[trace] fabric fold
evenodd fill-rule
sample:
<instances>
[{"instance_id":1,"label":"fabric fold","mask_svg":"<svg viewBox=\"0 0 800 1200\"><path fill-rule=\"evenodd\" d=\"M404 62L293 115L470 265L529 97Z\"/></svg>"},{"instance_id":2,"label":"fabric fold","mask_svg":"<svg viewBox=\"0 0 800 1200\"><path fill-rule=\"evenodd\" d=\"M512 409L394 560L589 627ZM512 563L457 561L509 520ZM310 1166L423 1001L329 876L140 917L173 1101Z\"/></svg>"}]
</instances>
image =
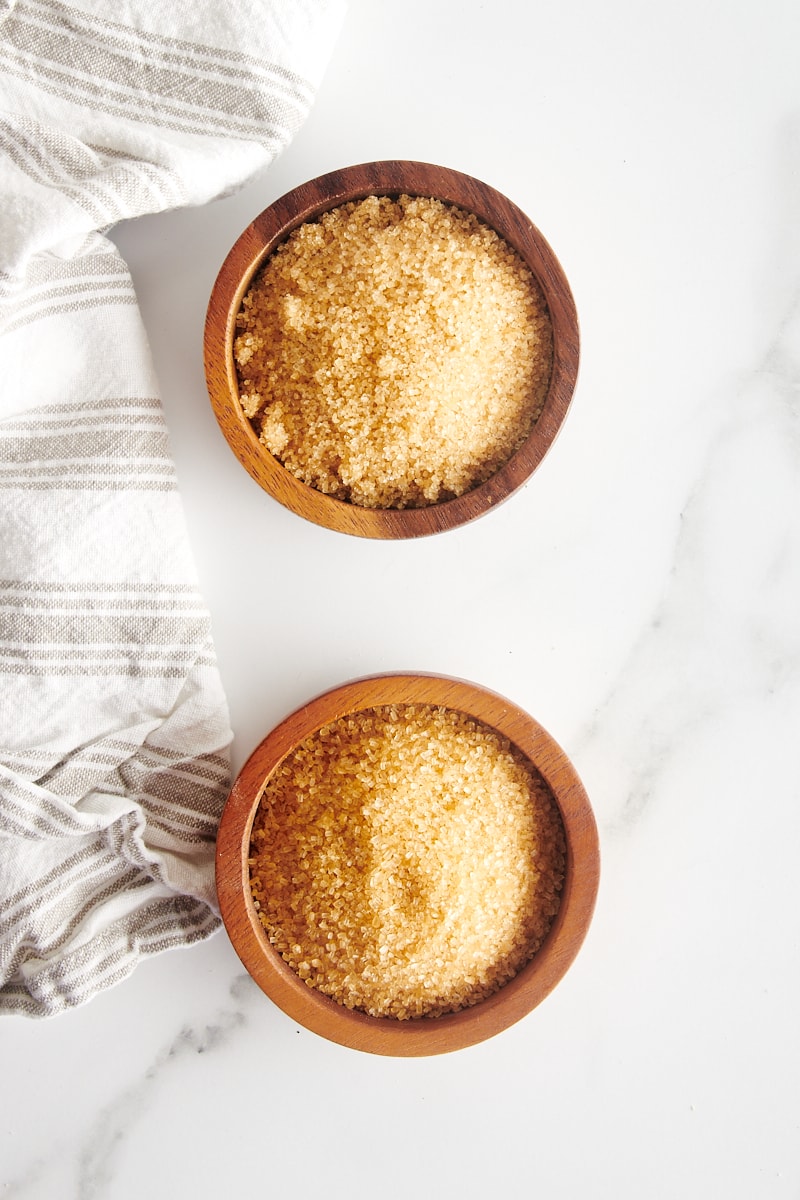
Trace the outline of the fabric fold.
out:
<instances>
[{"instance_id":1,"label":"fabric fold","mask_svg":"<svg viewBox=\"0 0 800 1200\"><path fill-rule=\"evenodd\" d=\"M274 158L305 119L343 17L340 0L250 0L234 6L203 0L190 10L158 0L131 2L119 11L101 0L19 0L0 9L0 706L0 1010L43 1017L80 1003L129 974L143 956L205 937L218 926L212 867L216 826L228 786L230 729L208 613L195 575L159 393L128 267L103 232L120 220L211 199L235 189Z\"/></svg>"}]
</instances>

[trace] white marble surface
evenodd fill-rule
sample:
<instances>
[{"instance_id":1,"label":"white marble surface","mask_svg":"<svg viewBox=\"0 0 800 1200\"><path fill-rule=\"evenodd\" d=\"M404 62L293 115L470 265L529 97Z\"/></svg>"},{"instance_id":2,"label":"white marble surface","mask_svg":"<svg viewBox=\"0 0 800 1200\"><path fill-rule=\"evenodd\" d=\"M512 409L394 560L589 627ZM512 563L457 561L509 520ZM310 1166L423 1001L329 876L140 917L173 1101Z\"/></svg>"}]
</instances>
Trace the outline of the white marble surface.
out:
<instances>
[{"instance_id":1,"label":"white marble surface","mask_svg":"<svg viewBox=\"0 0 800 1200\"><path fill-rule=\"evenodd\" d=\"M406 0L403 6L355 0L312 116L282 160L239 195L200 210L146 219L116 234L133 270L162 385L189 524L230 702L237 768L266 730L305 698L356 674L413 667L473 678L511 697L537 717L569 751L591 795L602 835L603 875L595 921L580 956L557 990L526 1020L486 1044L449 1056L418 1061L377 1059L334 1046L294 1026L247 979L225 935L141 965L131 979L80 1010L42 1023L7 1017L1 1025L0 1194L5 1200L92 1200L253 1194L343 1197L476 1197L504 1192L560 1198L800 1198L800 914L796 867L800 834L800 429L797 416L800 373L800 13L794 0L663 5ZM274 198L313 175L346 164L392 156L439 162L480 176L518 202L550 240L572 283L582 323L582 371L569 422L539 473L512 501L463 531L398 546L360 541L309 526L270 501L240 468L218 432L205 393L200 350L205 303L220 262L244 225Z\"/></svg>"}]
</instances>

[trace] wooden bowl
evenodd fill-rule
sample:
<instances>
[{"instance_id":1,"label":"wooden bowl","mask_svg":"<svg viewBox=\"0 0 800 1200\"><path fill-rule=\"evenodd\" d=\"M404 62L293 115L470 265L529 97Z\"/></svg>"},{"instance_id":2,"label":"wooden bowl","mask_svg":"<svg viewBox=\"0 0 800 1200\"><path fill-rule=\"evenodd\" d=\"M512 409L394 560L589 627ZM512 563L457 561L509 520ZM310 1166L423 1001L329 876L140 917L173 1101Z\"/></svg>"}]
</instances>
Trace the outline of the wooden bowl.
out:
<instances>
[{"instance_id":1,"label":"wooden bowl","mask_svg":"<svg viewBox=\"0 0 800 1200\"><path fill-rule=\"evenodd\" d=\"M342 532L372 538L409 538L451 529L474 519L508 498L531 476L552 444L566 416L576 382L579 357L579 332L575 305L567 280L550 246L524 213L502 194L470 176L438 166L408 161L384 161L346 168L319 177L291 191L262 212L240 236L222 265L210 297L204 335L205 368L208 390L218 422L233 452L251 475L267 492L295 513L325 527ZM433 197L470 211L491 227L522 256L543 290L553 326L554 359L550 386L541 415L524 444L490 479L456 499L416 509L370 509L334 499L300 481L263 447L241 407L233 355L235 320L254 274L281 242L300 225L337 206L372 195L402 195Z\"/></svg>"},{"instance_id":2,"label":"wooden bowl","mask_svg":"<svg viewBox=\"0 0 800 1200\"><path fill-rule=\"evenodd\" d=\"M424 1056L452 1051L483 1041L513 1024L539 1004L562 978L578 952L591 921L599 880L599 849L597 829L587 795L568 757L537 722L509 701L473 683L432 675L395 674L358 679L322 694L282 721L257 747L238 776L224 810L219 829L216 854L216 880L221 915L234 948L253 979L272 1000L296 1022L334 1042L363 1051L392 1056ZM533 763L551 789L560 810L566 838L566 869L559 910L542 946L517 975L494 994L470 1008L441 1016L404 1020L371 1016L349 1009L306 985L271 945L256 912L250 892L248 857L253 823L266 782L276 767L298 743L344 715L387 704L439 705L469 715L503 734Z\"/></svg>"}]
</instances>

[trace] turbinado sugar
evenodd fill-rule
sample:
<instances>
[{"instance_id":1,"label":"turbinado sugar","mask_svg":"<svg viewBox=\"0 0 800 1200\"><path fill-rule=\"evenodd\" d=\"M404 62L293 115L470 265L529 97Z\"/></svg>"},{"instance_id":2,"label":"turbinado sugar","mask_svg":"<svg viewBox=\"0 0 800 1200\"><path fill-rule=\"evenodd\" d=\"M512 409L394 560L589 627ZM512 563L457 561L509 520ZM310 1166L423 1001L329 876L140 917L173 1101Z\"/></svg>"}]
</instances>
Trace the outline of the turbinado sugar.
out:
<instances>
[{"instance_id":1,"label":"turbinado sugar","mask_svg":"<svg viewBox=\"0 0 800 1200\"><path fill-rule=\"evenodd\" d=\"M342 1004L372 1015L402 1019L436 1016L476 1004L514 977L539 949L558 911L565 866L565 838L560 812L547 784L525 757L494 730L459 712L437 706L372 708L335 721L305 740L278 766L266 784L254 822L250 850L250 881L253 900L269 940L302 980Z\"/></svg>"},{"instance_id":2,"label":"turbinado sugar","mask_svg":"<svg viewBox=\"0 0 800 1200\"><path fill-rule=\"evenodd\" d=\"M372 196L340 206L294 230L257 273L237 315L234 354L241 405L263 444L293 475L317 490L364 508L421 507L463 495L493 475L523 443L541 414L549 386L553 357L552 325L543 294L533 274L515 250L475 215L436 199L402 196L397 198Z\"/></svg>"}]
</instances>

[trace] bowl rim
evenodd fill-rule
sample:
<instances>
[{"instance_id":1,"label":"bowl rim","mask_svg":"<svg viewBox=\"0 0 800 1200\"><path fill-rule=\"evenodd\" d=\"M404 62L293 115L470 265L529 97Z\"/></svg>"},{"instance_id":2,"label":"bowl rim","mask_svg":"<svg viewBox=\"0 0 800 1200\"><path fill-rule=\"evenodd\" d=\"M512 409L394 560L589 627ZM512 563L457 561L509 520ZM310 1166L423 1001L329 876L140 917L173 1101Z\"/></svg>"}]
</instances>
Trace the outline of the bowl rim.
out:
<instances>
[{"instance_id":1,"label":"bowl rim","mask_svg":"<svg viewBox=\"0 0 800 1200\"><path fill-rule=\"evenodd\" d=\"M270 999L297 1023L335 1043L354 1049L391 1056L420 1056L444 1053L476 1044L511 1026L543 1001L569 969L583 942L592 919L599 885L600 851L597 827L588 797L575 768L563 750L535 719L508 699L481 685L448 676L426 673L392 672L361 677L326 690L282 719L253 750L235 780L220 820L215 859L217 895L223 923L235 950L249 974ZM525 754L548 783L561 813L567 845L565 877L559 911L543 944L526 966L497 992L472 1007L439 1017L404 1020L372 1016L347 1008L306 985L270 945L250 896L248 858L251 829L268 777L299 741L341 716L384 704L432 704L464 712L497 730Z\"/></svg>"},{"instance_id":2,"label":"bowl rim","mask_svg":"<svg viewBox=\"0 0 800 1200\"><path fill-rule=\"evenodd\" d=\"M574 298L563 270L547 240L519 207L495 188L464 172L414 160L383 160L346 167L315 177L275 200L250 223L232 246L217 275L208 304L204 334L204 358L207 387L215 416L231 449L254 480L284 506L319 525L342 532L371 538L405 538L423 536L465 525L505 501L530 478L558 436L572 401L578 375L580 334ZM431 196L471 212L488 225L519 253L539 281L549 309L553 328L554 357L550 383L542 414L525 442L493 476L464 495L422 508L367 509L327 496L296 478L261 445L239 402L233 351L235 323L243 298L257 270L295 228L340 205L372 195Z\"/></svg>"}]
</instances>

